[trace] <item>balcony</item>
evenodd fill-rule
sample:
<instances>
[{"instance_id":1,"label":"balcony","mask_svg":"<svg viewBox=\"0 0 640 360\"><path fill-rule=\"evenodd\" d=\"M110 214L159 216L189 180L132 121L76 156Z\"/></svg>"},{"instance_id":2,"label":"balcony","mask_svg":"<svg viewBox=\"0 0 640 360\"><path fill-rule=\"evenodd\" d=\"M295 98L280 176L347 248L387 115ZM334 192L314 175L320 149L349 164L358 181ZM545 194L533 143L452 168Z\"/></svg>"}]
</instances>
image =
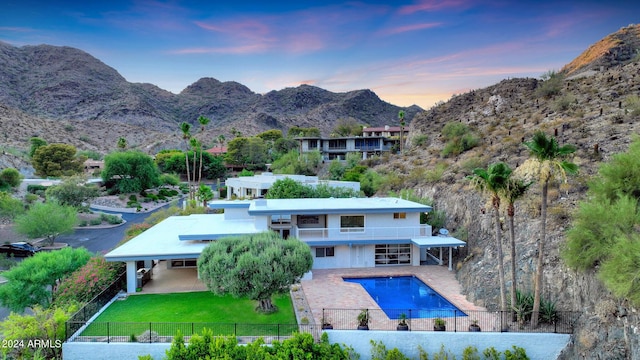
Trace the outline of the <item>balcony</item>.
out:
<instances>
[{"instance_id":1,"label":"balcony","mask_svg":"<svg viewBox=\"0 0 640 360\"><path fill-rule=\"evenodd\" d=\"M292 229L293 236L303 241L331 241L342 240L346 242L351 241L376 240L397 240L414 238L419 237L431 236L431 225L423 225L408 227L375 227L353 228L300 228L295 225Z\"/></svg>"}]
</instances>

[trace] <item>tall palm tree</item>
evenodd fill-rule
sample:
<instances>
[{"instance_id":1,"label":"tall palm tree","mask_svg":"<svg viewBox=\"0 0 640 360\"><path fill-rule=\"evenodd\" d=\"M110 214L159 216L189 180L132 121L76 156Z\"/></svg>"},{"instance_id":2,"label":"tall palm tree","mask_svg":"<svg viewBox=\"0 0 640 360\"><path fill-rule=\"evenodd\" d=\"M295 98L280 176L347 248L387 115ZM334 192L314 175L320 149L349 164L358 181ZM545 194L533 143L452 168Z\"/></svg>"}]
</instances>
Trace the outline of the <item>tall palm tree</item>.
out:
<instances>
[{"instance_id":1,"label":"tall palm tree","mask_svg":"<svg viewBox=\"0 0 640 360\"><path fill-rule=\"evenodd\" d=\"M180 123L180 128L182 132L183 136L183 141L184 139L187 145L187 149L185 152L185 160L187 176L187 183L190 189L191 183L190 173L189 169L188 152L189 144L191 137L190 131L191 127L190 123L185 122Z\"/></svg>"},{"instance_id":2,"label":"tall palm tree","mask_svg":"<svg viewBox=\"0 0 640 360\"><path fill-rule=\"evenodd\" d=\"M197 138L194 137L190 139L190 145L194 153L193 156L193 182L197 181L196 180L196 166L197 152L198 148L200 145L200 143ZM195 184L191 186L190 187L190 198L191 200L195 200L195 195L196 191Z\"/></svg>"},{"instance_id":3,"label":"tall palm tree","mask_svg":"<svg viewBox=\"0 0 640 360\"><path fill-rule=\"evenodd\" d=\"M502 190L501 196L507 202L507 211L510 239L511 263L511 276L512 282L510 290L510 298L512 309L516 304L516 292L517 288L516 273L516 245L514 219L515 213L515 207L514 205L515 201L522 197L532 182L525 183L522 179L517 179L513 177L509 177L505 186Z\"/></svg>"},{"instance_id":4,"label":"tall palm tree","mask_svg":"<svg viewBox=\"0 0 640 360\"><path fill-rule=\"evenodd\" d=\"M218 142L220 145L220 147L223 147L224 145L224 143L226 139L224 135L222 134L221 133L218 137Z\"/></svg>"},{"instance_id":5,"label":"tall palm tree","mask_svg":"<svg viewBox=\"0 0 640 360\"><path fill-rule=\"evenodd\" d=\"M546 239L546 226L548 187L550 182L560 176L565 182L567 174L576 174L579 167L575 164L562 159L575 152L577 147L570 145L560 146L554 137L547 137L545 133L539 130L534 133L532 140L524 143L530 151L530 157L529 161L533 162L525 168L530 169L541 185L542 198L541 209L541 228L540 237L538 241L538 255L535 279L534 284L534 298L533 311L531 320L532 326L537 326L539 317L541 292L543 277L544 246Z\"/></svg>"},{"instance_id":6,"label":"tall palm tree","mask_svg":"<svg viewBox=\"0 0 640 360\"><path fill-rule=\"evenodd\" d=\"M505 290L505 277L502 244L502 235L500 221L500 206L501 200L500 195L505 187L513 170L506 164L502 162L491 164L487 169L481 168L476 168L473 172L474 174L470 178L475 188L483 193L488 195L493 209L495 224L495 236L498 264L498 271L500 290L500 295L501 309L503 316L503 320L507 309ZM506 325L505 321L502 325Z\"/></svg>"},{"instance_id":7,"label":"tall palm tree","mask_svg":"<svg viewBox=\"0 0 640 360\"><path fill-rule=\"evenodd\" d=\"M402 153L403 149L403 135L405 123L405 114L404 110L400 110L398 114L398 116L400 123L400 153Z\"/></svg>"},{"instance_id":8,"label":"tall palm tree","mask_svg":"<svg viewBox=\"0 0 640 360\"><path fill-rule=\"evenodd\" d=\"M202 175L203 158L202 149L202 141L204 141L204 139L202 139L200 143L200 158L199 171L198 184L200 184ZM210 121L211 120L203 116L198 117L198 121L201 126L201 134L203 134L205 129L205 127Z\"/></svg>"}]
</instances>

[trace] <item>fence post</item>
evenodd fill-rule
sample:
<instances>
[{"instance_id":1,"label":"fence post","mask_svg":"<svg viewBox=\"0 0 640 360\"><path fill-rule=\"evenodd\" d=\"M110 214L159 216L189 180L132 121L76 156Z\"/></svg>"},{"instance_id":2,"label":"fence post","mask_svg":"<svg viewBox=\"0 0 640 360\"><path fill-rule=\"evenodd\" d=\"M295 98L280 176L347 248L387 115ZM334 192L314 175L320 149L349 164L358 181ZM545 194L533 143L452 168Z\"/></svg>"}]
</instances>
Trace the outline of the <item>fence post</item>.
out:
<instances>
[{"instance_id":1,"label":"fence post","mask_svg":"<svg viewBox=\"0 0 640 360\"><path fill-rule=\"evenodd\" d=\"M454 332L457 332L457 317L458 319L457 312L458 310L454 310Z\"/></svg>"},{"instance_id":2,"label":"fence post","mask_svg":"<svg viewBox=\"0 0 640 360\"><path fill-rule=\"evenodd\" d=\"M411 309L409 309L408 312L409 327L409 331L412 331L411 321L412 319Z\"/></svg>"},{"instance_id":3,"label":"fence post","mask_svg":"<svg viewBox=\"0 0 640 360\"><path fill-rule=\"evenodd\" d=\"M191 336L193 336L194 332L194 324L192 321L191 326L191 327L192 333L191 331Z\"/></svg>"},{"instance_id":4,"label":"fence post","mask_svg":"<svg viewBox=\"0 0 640 360\"><path fill-rule=\"evenodd\" d=\"M107 343L110 343L110 322L107 322Z\"/></svg>"},{"instance_id":5,"label":"fence post","mask_svg":"<svg viewBox=\"0 0 640 360\"><path fill-rule=\"evenodd\" d=\"M280 325L278 322L277 327L277 339L280 340Z\"/></svg>"}]
</instances>

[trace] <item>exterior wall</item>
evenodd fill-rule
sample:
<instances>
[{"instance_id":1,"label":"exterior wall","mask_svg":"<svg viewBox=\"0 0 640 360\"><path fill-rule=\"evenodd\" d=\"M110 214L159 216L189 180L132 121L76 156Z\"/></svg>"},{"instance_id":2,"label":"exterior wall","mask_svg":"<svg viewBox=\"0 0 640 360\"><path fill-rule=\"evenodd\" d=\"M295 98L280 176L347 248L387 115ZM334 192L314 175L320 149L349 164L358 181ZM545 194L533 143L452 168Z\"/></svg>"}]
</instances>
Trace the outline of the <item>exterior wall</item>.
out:
<instances>
[{"instance_id":1,"label":"exterior wall","mask_svg":"<svg viewBox=\"0 0 640 360\"><path fill-rule=\"evenodd\" d=\"M224 216L225 220L244 219L248 219L253 218L248 214L247 210L248 206L247 208L228 208L224 209Z\"/></svg>"},{"instance_id":2,"label":"exterior wall","mask_svg":"<svg viewBox=\"0 0 640 360\"><path fill-rule=\"evenodd\" d=\"M437 332L405 332L383 331L331 330L328 333L330 343L336 343L342 346L351 346L362 360L371 359L371 340L383 343L387 349L397 348L404 354L412 359L417 359L419 347L423 348L433 359L433 354L439 352L442 344L458 358L462 358L463 349L469 346L475 346L480 353L487 348L492 347L501 352L515 345L525 349L528 357L532 360L545 360L556 359L560 353L569 343L571 339L570 335L564 334L501 333ZM124 359L134 359L141 355L150 354L153 359L163 359L166 355L166 350L170 348L171 343L154 343L150 344L138 343L92 343L72 342L63 344L63 359L68 360L82 360L86 359L99 360Z\"/></svg>"},{"instance_id":3,"label":"exterior wall","mask_svg":"<svg viewBox=\"0 0 640 360\"><path fill-rule=\"evenodd\" d=\"M410 359L419 359L419 346L429 354L429 358L433 358L433 354L438 353L444 344L445 349L451 351L457 358L461 358L465 347L475 346L481 354L484 349L492 347L499 351L511 350L514 345L525 349L530 360L545 360L556 359L564 348L569 344L570 338L569 334L517 333L494 333L482 332L478 333L462 332L409 332L375 331L339 330L329 330L329 343L335 343L352 347L356 353L360 354L361 359L371 359L371 340L383 343L389 350L397 348Z\"/></svg>"},{"instance_id":4,"label":"exterior wall","mask_svg":"<svg viewBox=\"0 0 640 360\"><path fill-rule=\"evenodd\" d=\"M171 343L110 343L73 342L69 343L63 343L63 360L84 360L88 359L97 360L128 359L136 359L140 356L147 355L151 355L153 359L164 359L166 356L166 350L170 348Z\"/></svg>"},{"instance_id":5,"label":"exterior wall","mask_svg":"<svg viewBox=\"0 0 640 360\"><path fill-rule=\"evenodd\" d=\"M316 258L316 247L311 248L313 259L313 269L327 269L342 268L346 268L350 267L350 248L347 246L334 246L334 257L324 257Z\"/></svg>"},{"instance_id":6,"label":"exterior wall","mask_svg":"<svg viewBox=\"0 0 640 360\"><path fill-rule=\"evenodd\" d=\"M347 267L351 268L372 267L374 266L375 252L375 245L355 245L350 248L350 266Z\"/></svg>"}]
</instances>

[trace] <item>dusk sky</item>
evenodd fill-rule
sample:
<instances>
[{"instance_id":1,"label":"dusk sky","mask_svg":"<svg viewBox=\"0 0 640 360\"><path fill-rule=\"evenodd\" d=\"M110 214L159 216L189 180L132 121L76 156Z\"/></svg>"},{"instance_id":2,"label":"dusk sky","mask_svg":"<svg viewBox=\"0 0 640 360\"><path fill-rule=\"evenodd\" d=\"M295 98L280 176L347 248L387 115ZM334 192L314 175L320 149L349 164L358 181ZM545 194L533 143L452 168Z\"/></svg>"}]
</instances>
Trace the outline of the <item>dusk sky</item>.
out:
<instances>
[{"instance_id":1,"label":"dusk sky","mask_svg":"<svg viewBox=\"0 0 640 360\"><path fill-rule=\"evenodd\" d=\"M15 46L46 44L75 47L87 52L115 69L129 81L150 83L177 94L201 77L212 77L222 81L236 81L259 93L307 84L338 92L369 88L384 100L399 106L418 105L428 110L437 101L448 99L454 94L492 85L503 79L515 77L537 77L550 70L558 70L603 37L640 20L640 1L519 1L497 0L481 1L457 0L359 1L181 1L123 0L101 1L58 1L4 0L0 6L0 40Z\"/></svg>"}]
</instances>

